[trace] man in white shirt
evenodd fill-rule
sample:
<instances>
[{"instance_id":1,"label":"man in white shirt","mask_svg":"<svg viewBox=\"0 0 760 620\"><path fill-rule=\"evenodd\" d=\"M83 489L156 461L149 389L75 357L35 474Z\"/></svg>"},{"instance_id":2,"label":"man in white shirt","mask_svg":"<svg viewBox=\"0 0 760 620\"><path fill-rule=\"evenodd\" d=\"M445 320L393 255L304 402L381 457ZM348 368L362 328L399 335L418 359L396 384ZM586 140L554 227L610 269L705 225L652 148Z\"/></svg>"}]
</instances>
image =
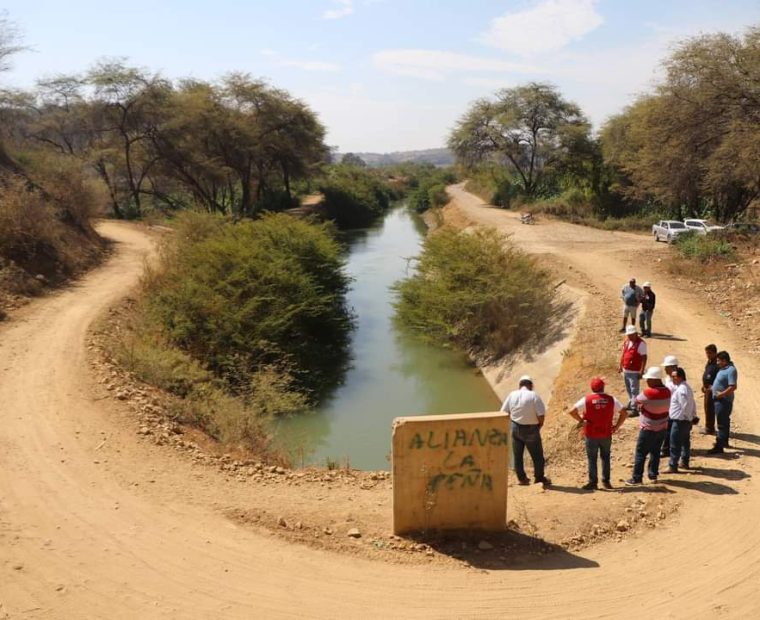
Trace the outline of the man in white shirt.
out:
<instances>
[{"instance_id":1,"label":"man in white shirt","mask_svg":"<svg viewBox=\"0 0 760 620\"><path fill-rule=\"evenodd\" d=\"M533 382L531 376L523 375L519 381L519 389L512 392L507 396L501 408L511 419L512 446L515 472L521 485L526 485L530 483L524 468L524 450L527 448L533 462L535 483L541 483L545 489L552 483L545 475L544 470L545 461L540 431L543 425L545 416L545 406L539 395L533 391Z\"/></svg>"},{"instance_id":2,"label":"man in white shirt","mask_svg":"<svg viewBox=\"0 0 760 620\"><path fill-rule=\"evenodd\" d=\"M664 377L663 382L666 387L673 393L677 387L672 377L679 364L678 358L672 355L666 355L662 364ZM661 457L669 457L670 451L670 442L671 432L673 424L673 420L669 418L667 431L661 450Z\"/></svg>"},{"instance_id":3,"label":"man in white shirt","mask_svg":"<svg viewBox=\"0 0 760 620\"><path fill-rule=\"evenodd\" d=\"M683 368L677 367L672 373L673 388L670 402L669 419L671 426L669 438L670 455L669 466L667 473L677 473L679 457L683 468L688 470L690 459L690 435L692 426L695 422L696 416L696 405L692 389L686 381L686 374Z\"/></svg>"}]
</instances>

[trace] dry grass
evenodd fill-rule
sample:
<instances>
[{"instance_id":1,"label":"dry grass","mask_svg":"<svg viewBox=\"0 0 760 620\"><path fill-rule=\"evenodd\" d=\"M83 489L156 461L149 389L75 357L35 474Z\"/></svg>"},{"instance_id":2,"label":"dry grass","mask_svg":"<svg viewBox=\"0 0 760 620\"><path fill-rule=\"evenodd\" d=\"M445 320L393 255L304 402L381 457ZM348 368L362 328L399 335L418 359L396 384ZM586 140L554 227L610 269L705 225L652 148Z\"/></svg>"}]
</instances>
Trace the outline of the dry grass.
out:
<instances>
[{"instance_id":1,"label":"dry grass","mask_svg":"<svg viewBox=\"0 0 760 620\"><path fill-rule=\"evenodd\" d=\"M58 283L81 272L97 261L106 245L91 227L89 220L95 209L98 197L83 178L66 169L50 169L42 177L33 181L34 187L28 179L13 175L0 175L0 290L20 295L32 296L39 293L47 282Z\"/></svg>"}]
</instances>

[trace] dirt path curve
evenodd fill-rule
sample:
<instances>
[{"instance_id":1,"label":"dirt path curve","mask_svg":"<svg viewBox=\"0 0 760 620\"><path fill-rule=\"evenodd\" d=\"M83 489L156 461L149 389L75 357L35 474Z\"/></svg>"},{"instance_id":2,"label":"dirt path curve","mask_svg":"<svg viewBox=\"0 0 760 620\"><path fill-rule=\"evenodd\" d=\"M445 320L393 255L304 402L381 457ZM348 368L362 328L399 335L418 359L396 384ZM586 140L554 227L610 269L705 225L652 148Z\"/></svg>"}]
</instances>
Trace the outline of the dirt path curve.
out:
<instances>
[{"instance_id":1,"label":"dirt path curve","mask_svg":"<svg viewBox=\"0 0 760 620\"><path fill-rule=\"evenodd\" d=\"M97 399L86 360L85 333L95 316L134 285L151 244L146 235L133 227L107 222L100 231L117 242L113 259L67 291L30 305L16 321L0 329L0 618L200 618L505 617L616 617L660 613L672 618L733 617L754 617L760 609L760 531L756 526L760 505L757 492L758 448L744 450L738 465L753 477L733 495L706 495L697 510L685 511L677 525L625 541L601 545L580 556L559 554L525 570L489 571L390 565L306 549L235 526L215 509L224 503L224 487L217 488L218 503L191 501L198 482L187 465L138 443L119 420L118 407ZM705 328L736 355L742 378L737 408L746 434L760 432L753 408L760 397L760 378L732 334L722 332L711 315L700 316L662 286L661 326L683 336L677 353L698 364ZM613 287L627 278L629 266L614 258L618 236L559 224L532 226L530 244L550 250L555 232L568 245L569 259L592 271L600 269ZM512 214L484 209L461 195L467 209L504 228L514 227ZM599 241L599 247L575 245L586 234Z\"/></svg>"}]
</instances>

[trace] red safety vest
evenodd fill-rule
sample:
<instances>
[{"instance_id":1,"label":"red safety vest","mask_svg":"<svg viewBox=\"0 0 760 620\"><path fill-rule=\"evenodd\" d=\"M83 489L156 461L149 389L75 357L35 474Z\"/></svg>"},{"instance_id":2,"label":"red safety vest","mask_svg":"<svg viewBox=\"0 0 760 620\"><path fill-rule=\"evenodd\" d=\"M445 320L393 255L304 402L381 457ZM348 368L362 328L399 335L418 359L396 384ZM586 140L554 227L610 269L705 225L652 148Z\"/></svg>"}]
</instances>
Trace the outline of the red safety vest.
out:
<instances>
[{"instance_id":1,"label":"red safety vest","mask_svg":"<svg viewBox=\"0 0 760 620\"><path fill-rule=\"evenodd\" d=\"M615 411L615 405L614 398L604 393L594 393L586 396L584 418L586 421L584 428L584 432L587 437L597 439L610 438L612 435L612 423Z\"/></svg>"},{"instance_id":2,"label":"red safety vest","mask_svg":"<svg viewBox=\"0 0 760 620\"><path fill-rule=\"evenodd\" d=\"M641 343L641 339L637 339L635 342L626 337L623 347L622 365L624 370L643 371L643 357L639 352L639 347Z\"/></svg>"}]
</instances>

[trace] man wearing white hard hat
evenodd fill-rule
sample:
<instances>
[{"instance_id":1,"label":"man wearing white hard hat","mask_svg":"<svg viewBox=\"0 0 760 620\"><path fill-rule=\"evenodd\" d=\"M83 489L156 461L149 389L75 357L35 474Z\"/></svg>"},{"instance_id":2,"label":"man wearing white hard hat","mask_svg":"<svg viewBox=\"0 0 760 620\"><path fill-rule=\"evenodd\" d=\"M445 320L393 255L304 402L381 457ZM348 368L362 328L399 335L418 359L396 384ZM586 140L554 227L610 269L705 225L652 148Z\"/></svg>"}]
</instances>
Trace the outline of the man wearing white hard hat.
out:
<instances>
[{"instance_id":1,"label":"man wearing white hard hat","mask_svg":"<svg viewBox=\"0 0 760 620\"><path fill-rule=\"evenodd\" d=\"M651 282L647 281L643 285L643 296L641 302L641 311L639 317L639 327L643 336L652 337L652 318L656 302L656 296L651 287Z\"/></svg>"},{"instance_id":2,"label":"man wearing white hard hat","mask_svg":"<svg viewBox=\"0 0 760 620\"><path fill-rule=\"evenodd\" d=\"M662 370L658 367L650 367L643 376L648 386L637 396L636 401L640 408L640 429L635 452L634 466L632 477L624 483L628 486L638 485L642 483L645 463L648 457L648 478L653 482L657 481L659 474L660 450L665 437L670 406L671 393L662 381Z\"/></svg>"},{"instance_id":3,"label":"man wearing white hard hat","mask_svg":"<svg viewBox=\"0 0 760 620\"><path fill-rule=\"evenodd\" d=\"M672 376L679 366L679 362L676 356L670 355L666 355L662 363L664 379L664 384L670 391L672 395L676 389L676 385L673 380ZM669 457L670 439L673 423L669 418L666 435L661 450L661 457Z\"/></svg>"},{"instance_id":4,"label":"man wearing white hard hat","mask_svg":"<svg viewBox=\"0 0 760 620\"><path fill-rule=\"evenodd\" d=\"M510 393L506 398L501 408L511 419L512 448L514 463L514 470L521 485L528 485L530 482L524 467L524 452L526 447L533 462L535 483L542 483L545 489L552 483L546 476L544 471L545 461L540 431L544 423L545 413L545 406L541 398L533 389L533 379L527 375L520 377L518 389Z\"/></svg>"},{"instance_id":5,"label":"man wearing white hard hat","mask_svg":"<svg viewBox=\"0 0 760 620\"><path fill-rule=\"evenodd\" d=\"M647 345L645 341L640 338L635 326L628 326L626 329L626 338L623 344L618 372L623 374L625 385L629 400L628 405L631 417L638 415L636 411L635 402L636 397L639 393L640 387L640 379L646 365L648 354Z\"/></svg>"}]
</instances>

